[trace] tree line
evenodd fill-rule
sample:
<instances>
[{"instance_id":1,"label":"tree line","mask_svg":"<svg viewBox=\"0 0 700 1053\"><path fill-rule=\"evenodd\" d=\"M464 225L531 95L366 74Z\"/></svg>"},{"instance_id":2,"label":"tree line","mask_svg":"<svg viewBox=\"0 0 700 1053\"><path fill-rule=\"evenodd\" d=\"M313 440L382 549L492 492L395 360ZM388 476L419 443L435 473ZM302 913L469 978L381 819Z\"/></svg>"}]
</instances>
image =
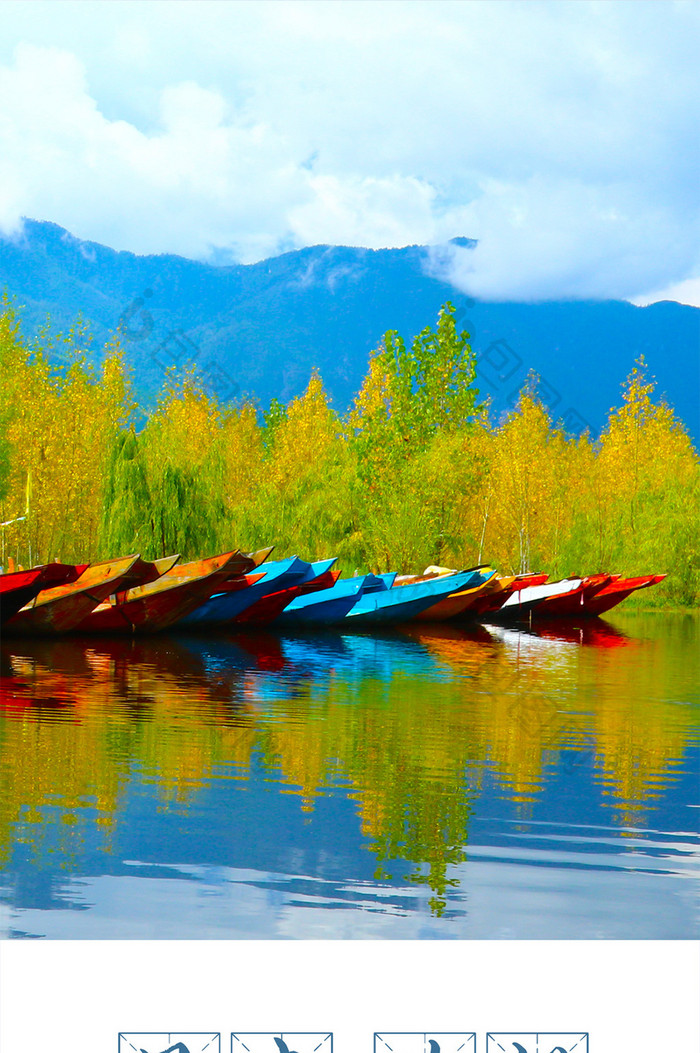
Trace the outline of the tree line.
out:
<instances>
[{"instance_id":1,"label":"tree line","mask_svg":"<svg viewBox=\"0 0 700 1053\"><path fill-rule=\"evenodd\" d=\"M195 369L167 372L156 408L142 421L117 335L104 351L100 368L93 367L85 327L57 334L48 326L31 342L22 338L17 314L6 299L0 309L0 375L4 397L0 414L0 519L3 523L0 562L27 565L51 560L86 561L137 551L152 559L175 551L189 559L234 547L249 549L275 543L277 556L296 553L310 560L336 554L344 573L368 570L416 571L431 563L461 568L488 561L505 573L538 569L557 577L597 571L670 574L667 584L642 596L644 603L696 604L700 598L700 462L684 425L656 393L642 360L634 366L599 438L571 435L547 412L531 375L511 413L494 422L477 389L475 357L466 332L458 330L452 305L445 304L436 323L408 342L390 330L370 357L366 375L349 411L341 415L332 406L320 376L314 372L304 394L285 405L274 400L264 413L251 401L226 405L207 392Z\"/></svg>"}]
</instances>

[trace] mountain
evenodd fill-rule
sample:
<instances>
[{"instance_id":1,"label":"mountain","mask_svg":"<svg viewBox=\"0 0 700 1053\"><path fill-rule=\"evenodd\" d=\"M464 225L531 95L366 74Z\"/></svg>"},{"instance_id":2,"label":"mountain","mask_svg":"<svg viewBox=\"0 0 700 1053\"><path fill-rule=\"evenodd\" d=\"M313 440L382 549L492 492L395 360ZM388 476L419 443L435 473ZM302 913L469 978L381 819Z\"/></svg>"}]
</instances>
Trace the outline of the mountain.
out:
<instances>
[{"instance_id":1,"label":"mountain","mask_svg":"<svg viewBox=\"0 0 700 1053\"><path fill-rule=\"evenodd\" d=\"M169 255L139 256L78 239L55 224L26 220L20 237L0 239L0 282L22 307L23 331L31 336L50 314L54 327L67 328L79 314L89 322L99 345L121 324L125 327L125 344L140 399L148 406L161 384L166 366L196 359L208 386L225 398L253 395L263 406L274 396L285 401L303 392L312 369L317 366L338 409L347 407L365 372L369 353L387 329L397 329L407 340L427 325L434 325L440 305L451 299L478 355L478 382L483 395L491 395L496 416L511 405L530 368L541 376L540 394L571 431L599 431L611 406L620 404L620 386L642 353L664 394L697 440L700 435L700 308L663 301L643 308L619 301L520 303L475 302L432 274L427 247L377 250L318 245L249 265L215 266ZM467 248L476 244L465 237L454 241Z\"/></svg>"}]
</instances>

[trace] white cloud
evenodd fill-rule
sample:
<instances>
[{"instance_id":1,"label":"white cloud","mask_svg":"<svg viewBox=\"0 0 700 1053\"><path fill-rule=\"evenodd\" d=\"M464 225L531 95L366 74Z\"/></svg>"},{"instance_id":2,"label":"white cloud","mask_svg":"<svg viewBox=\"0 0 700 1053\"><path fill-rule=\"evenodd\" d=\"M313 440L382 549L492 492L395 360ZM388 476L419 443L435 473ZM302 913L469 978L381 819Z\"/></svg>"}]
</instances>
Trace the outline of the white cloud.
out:
<instances>
[{"instance_id":1,"label":"white cloud","mask_svg":"<svg viewBox=\"0 0 700 1053\"><path fill-rule=\"evenodd\" d=\"M667 300L672 300L692 306L700 307L700 277L689 279L657 290L633 297L632 302L639 306L645 306L651 303Z\"/></svg>"},{"instance_id":2,"label":"white cloud","mask_svg":"<svg viewBox=\"0 0 700 1053\"><path fill-rule=\"evenodd\" d=\"M362 246L373 248L402 245L412 242L423 244L434 236L435 224L432 208L436 191L429 185L413 177L375 178L340 178L330 175L320 175L309 178L309 187L313 195L310 201L289 211L290 226L297 244L323 243Z\"/></svg>"},{"instance_id":3,"label":"white cloud","mask_svg":"<svg viewBox=\"0 0 700 1053\"><path fill-rule=\"evenodd\" d=\"M700 96L700 5L602 3L416 3L200 3L4 4L4 32L0 47L0 227L13 228L20 214L54 220L83 237L140 252L177 252L196 257L254 259L294 245L331 241L372 246L435 243L459 234L481 239L475 252L455 251L450 274L459 285L485 297L635 296L674 285L698 274L700 222L698 103Z\"/></svg>"},{"instance_id":4,"label":"white cloud","mask_svg":"<svg viewBox=\"0 0 700 1053\"><path fill-rule=\"evenodd\" d=\"M700 223L651 200L641 187L630 184L597 186L576 181L535 178L519 184L490 184L466 212L464 221L479 243L475 249L451 248L448 254L441 250L434 269L467 293L481 299L627 298L652 287L660 273L678 280L696 265L700 240Z\"/></svg>"},{"instance_id":5,"label":"white cloud","mask_svg":"<svg viewBox=\"0 0 700 1053\"><path fill-rule=\"evenodd\" d=\"M218 93L189 82L165 88L161 95L161 128L148 135L126 121L106 119L88 93L81 65L73 56L56 50L21 45L14 67L0 70L0 127L4 174L0 211L5 227L15 225L19 213L54 220L80 236L140 252L174 251L193 256L204 256L213 247L234 247L246 258L251 243L254 253L273 251L285 224L285 208L307 197L307 174L299 167L285 142L262 125L225 121L227 103Z\"/></svg>"}]
</instances>

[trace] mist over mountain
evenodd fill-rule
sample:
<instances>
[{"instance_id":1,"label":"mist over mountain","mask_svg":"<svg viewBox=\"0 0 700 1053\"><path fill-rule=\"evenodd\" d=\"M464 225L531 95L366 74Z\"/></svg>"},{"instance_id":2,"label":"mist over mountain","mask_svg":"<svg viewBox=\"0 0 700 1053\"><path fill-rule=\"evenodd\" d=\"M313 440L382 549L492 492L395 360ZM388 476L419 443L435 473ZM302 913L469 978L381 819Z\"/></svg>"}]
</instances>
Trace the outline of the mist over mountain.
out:
<instances>
[{"instance_id":1,"label":"mist over mountain","mask_svg":"<svg viewBox=\"0 0 700 1053\"><path fill-rule=\"evenodd\" d=\"M370 353L387 329L397 329L407 340L427 325L434 325L440 306L449 299L456 307L459 325L470 333L478 359L478 383L483 396L491 396L495 418L511 405L531 368L541 376L540 393L555 418L562 418L570 431L600 431L611 406L620 404L620 386L642 353L662 392L697 440L700 435L700 309L668 301L640 308L624 301L474 302L441 278L440 249L419 246L376 250L318 245L248 265L216 266L169 255L139 256L78 239L55 224L26 220L20 237L0 238L0 281L21 308L23 334L32 337L50 314L54 328L66 329L80 314L93 328L96 350L121 325L138 398L145 407L153 403L168 365L196 361L206 386L225 399L252 396L264 407L273 396L285 401L304 391L312 368L318 368L338 410L346 408L361 383ZM476 244L465 237L454 240L463 248Z\"/></svg>"}]
</instances>

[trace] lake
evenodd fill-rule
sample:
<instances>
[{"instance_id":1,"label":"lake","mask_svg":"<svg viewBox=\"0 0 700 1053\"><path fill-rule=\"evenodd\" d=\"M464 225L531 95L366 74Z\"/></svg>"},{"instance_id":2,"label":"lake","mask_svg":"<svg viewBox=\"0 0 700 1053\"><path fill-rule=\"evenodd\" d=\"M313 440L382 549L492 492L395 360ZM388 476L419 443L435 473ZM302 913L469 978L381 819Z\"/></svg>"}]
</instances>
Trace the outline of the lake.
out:
<instances>
[{"instance_id":1,"label":"lake","mask_svg":"<svg viewBox=\"0 0 700 1053\"><path fill-rule=\"evenodd\" d=\"M616 938L700 938L700 619L695 615L619 614L607 621L535 631L490 627L411 627L381 635L344 634L30 640L4 638L0 645L0 928L4 938Z\"/></svg>"}]
</instances>

